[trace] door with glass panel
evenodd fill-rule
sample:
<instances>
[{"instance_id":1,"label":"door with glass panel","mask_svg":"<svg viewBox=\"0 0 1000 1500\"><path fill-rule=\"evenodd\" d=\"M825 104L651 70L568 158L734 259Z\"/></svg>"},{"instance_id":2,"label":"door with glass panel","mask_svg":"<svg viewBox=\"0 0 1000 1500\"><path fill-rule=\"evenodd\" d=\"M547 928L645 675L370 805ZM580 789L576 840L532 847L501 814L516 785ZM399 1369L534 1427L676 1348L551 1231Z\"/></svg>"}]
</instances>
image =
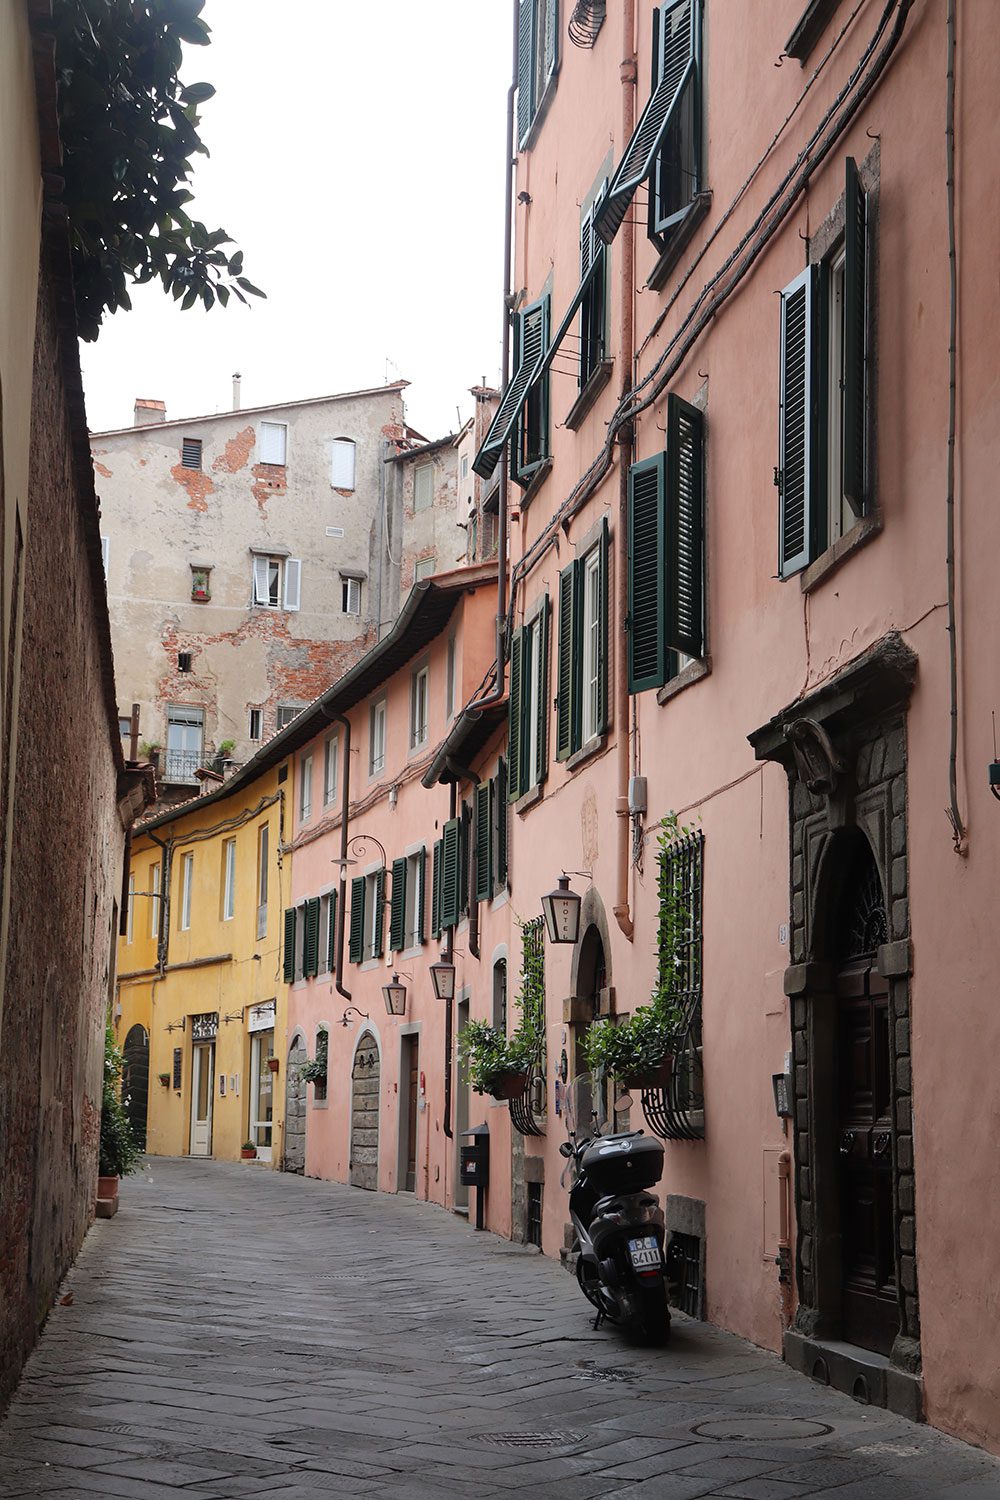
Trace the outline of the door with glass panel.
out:
<instances>
[{"instance_id":1,"label":"door with glass panel","mask_svg":"<svg viewBox=\"0 0 1000 1500\"><path fill-rule=\"evenodd\" d=\"M201 709L183 706L169 707L168 713L165 779L174 782L195 782L195 772L201 764L203 745L203 713Z\"/></svg>"},{"instance_id":2,"label":"door with glass panel","mask_svg":"<svg viewBox=\"0 0 1000 1500\"><path fill-rule=\"evenodd\" d=\"M275 1075L268 1064L274 1053L274 1030L255 1031L251 1039L251 1076L249 1138L257 1148L257 1156L259 1160L270 1161L272 1154L274 1083Z\"/></svg>"},{"instance_id":3,"label":"door with glass panel","mask_svg":"<svg viewBox=\"0 0 1000 1500\"><path fill-rule=\"evenodd\" d=\"M191 1134L190 1155L195 1156L210 1156L212 1149L212 1127L214 1056L215 1047L213 1042L194 1044L193 1049L191 1118Z\"/></svg>"}]
</instances>

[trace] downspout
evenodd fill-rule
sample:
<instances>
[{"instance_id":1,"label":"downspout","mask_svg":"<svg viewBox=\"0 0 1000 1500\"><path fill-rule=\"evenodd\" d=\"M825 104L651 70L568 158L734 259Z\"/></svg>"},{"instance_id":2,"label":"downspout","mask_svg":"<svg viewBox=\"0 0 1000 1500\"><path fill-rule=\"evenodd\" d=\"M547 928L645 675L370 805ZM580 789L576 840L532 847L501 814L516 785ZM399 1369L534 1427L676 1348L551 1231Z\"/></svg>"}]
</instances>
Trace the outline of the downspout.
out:
<instances>
[{"instance_id":1,"label":"downspout","mask_svg":"<svg viewBox=\"0 0 1000 1500\"><path fill-rule=\"evenodd\" d=\"M479 941L478 902L472 889L470 881L469 922L469 950L471 957L480 958ZM454 758L449 756L445 761L445 765L455 778L467 781L474 787L478 785L479 778L472 770L458 763Z\"/></svg>"},{"instance_id":2,"label":"downspout","mask_svg":"<svg viewBox=\"0 0 1000 1500\"><path fill-rule=\"evenodd\" d=\"M339 917L337 928L334 978L336 993L350 1002L353 995L343 987L343 950L346 915L346 881L350 791L350 768L351 728L349 719L344 715L329 712L321 701L320 707L325 717L331 722L338 723L344 727L343 787L340 831L341 835L338 905Z\"/></svg>"},{"instance_id":3,"label":"downspout","mask_svg":"<svg viewBox=\"0 0 1000 1500\"><path fill-rule=\"evenodd\" d=\"M616 630L615 635L615 702L617 791L616 804L616 892L613 910L618 926L630 942L634 937L634 925L629 906L629 842L630 826L628 798L630 767L630 742L627 646L625 630ZM634 349L634 222L630 212L622 225L620 346L619 354L622 376L621 403L626 401L631 389ZM618 436L619 450L619 509L616 542L616 585L621 600L627 576L628 561L627 552L628 481L634 438L632 422L624 424ZM633 0L623 0L623 58L620 70L622 86L622 140L629 141L633 133L635 120L635 90L637 78Z\"/></svg>"},{"instance_id":4,"label":"downspout","mask_svg":"<svg viewBox=\"0 0 1000 1500\"><path fill-rule=\"evenodd\" d=\"M453 1000L446 1001L445 1040L444 1104L443 1133L448 1140L454 1139L451 1124L452 1092ZM448 928L442 958L445 963L454 963L454 928ZM453 780L449 787L449 820L456 818L457 795L457 786Z\"/></svg>"}]
</instances>

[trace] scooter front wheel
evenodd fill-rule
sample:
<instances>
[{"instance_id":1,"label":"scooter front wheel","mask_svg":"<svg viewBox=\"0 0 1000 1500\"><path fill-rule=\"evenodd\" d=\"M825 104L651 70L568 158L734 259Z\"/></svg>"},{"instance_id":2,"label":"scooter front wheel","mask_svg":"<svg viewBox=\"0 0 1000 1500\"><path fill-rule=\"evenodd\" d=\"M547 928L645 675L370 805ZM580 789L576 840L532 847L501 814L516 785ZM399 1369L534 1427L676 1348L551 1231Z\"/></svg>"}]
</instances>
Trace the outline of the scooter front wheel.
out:
<instances>
[{"instance_id":1,"label":"scooter front wheel","mask_svg":"<svg viewBox=\"0 0 1000 1500\"><path fill-rule=\"evenodd\" d=\"M626 1321L626 1332L634 1342L649 1347L657 1347L666 1344L669 1338L670 1319L665 1282L661 1278L646 1285L638 1284L631 1290L629 1298L631 1306L630 1314Z\"/></svg>"}]
</instances>

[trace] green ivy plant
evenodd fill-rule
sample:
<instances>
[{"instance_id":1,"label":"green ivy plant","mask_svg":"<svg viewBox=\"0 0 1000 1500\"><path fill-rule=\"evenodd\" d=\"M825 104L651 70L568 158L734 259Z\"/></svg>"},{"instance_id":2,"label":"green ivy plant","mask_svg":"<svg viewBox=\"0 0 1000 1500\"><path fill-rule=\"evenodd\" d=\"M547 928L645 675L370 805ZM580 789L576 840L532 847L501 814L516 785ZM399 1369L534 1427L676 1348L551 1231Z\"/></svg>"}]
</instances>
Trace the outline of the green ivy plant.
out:
<instances>
[{"instance_id":1,"label":"green ivy plant","mask_svg":"<svg viewBox=\"0 0 1000 1500\"><path fill-rule=\"evenodd\" d=\"M328 1059L328 1034L324 1031L320 1031L317 1038L316 1058L312 1059L307 1059L298 1065L299 1076L306 1082L323 1084L327 1081Z\"/></svg>"},{"instance_id":2,"label":"green ivy plant","mask_svg":"<svg viewBox=\"0 0 1000 1500\"><path fill-rule=\"evenodd\" d=\"M194 156L209 154L200 136L198 108L215 94L210 83L181 83L182 45L207 46L211 31L200 15L206 0L54 0L53 19L64 186L62 197L67 211L79 333L84 340L96 339L105 313L131 307L127 284L158 280L187 309L200 300L206 308L265 294L243 276L243 256L224 229L211 230L186 212L193 195L187 186Z\"/></svg>"},{"instance_id":3,"label":"green ivy plant","mask_svg":"<svg viewBox=\"0 0 1000 1500\"><path fill-rule=\"evenodd\" d=\"M125 1110L122 1094L122 1078L124 1055L117 1045L111 1021L106 1024L99 1153L99 1175L104 1176L126 1176L134 1171L141 1155Z\"/></svg>"},{"instance_id":4,"label":"green ivy plant","mask_svg":"<svg viewBox=\"0 0 1000 1500\"><path fill-rule=\"evenodd\" d=\"M469 1082L476 1093L491 1093L499 1076L505 1072L528 1073L533 1066L540 1063L544 1052L545 1024L544 948L536 939L536 924L518 920L522 937L521 985L514 1002L521 1018L510 1037L484 1021L473 1020L467 1023L459 1037L459 1054L467 1070Z\"/></svg>"}]
</instances>

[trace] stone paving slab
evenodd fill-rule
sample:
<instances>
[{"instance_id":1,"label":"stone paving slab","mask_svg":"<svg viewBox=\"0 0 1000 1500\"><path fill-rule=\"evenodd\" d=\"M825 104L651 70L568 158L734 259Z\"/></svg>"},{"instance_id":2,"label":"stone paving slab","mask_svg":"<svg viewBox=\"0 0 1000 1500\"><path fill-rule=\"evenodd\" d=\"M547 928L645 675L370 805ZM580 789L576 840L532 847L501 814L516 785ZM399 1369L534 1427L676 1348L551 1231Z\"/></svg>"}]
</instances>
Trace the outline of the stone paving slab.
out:
<instances>
[{"instance_id":1,"label":"stone paving slab","mask_svg":"<svg viewBox=\"0 0 1000 1500\"><path fill-rule=\"evenodd\" d=\"M1000 1500L1000 1462L941 1434L855 1403L796 1375L774 1357L704 1324L678 1317L666 1350L631 1349L613 1330L595 1330L573 1279L535 1252L470 1230L464 1221L413 1200L217 1163L154 1159L123 1185L121 1213L95 1225L66 1284L74 1302L55 1307L0 1431L0 1497L104 1497L137 1500L183 1495L192 1500L314 1500L321 1495L370 1495L391 1500L536 1500L800 1500ZM724 1417L744 1423L742 1435L718 1442L700 1427Z\"/></svg>"}]
</instances>

